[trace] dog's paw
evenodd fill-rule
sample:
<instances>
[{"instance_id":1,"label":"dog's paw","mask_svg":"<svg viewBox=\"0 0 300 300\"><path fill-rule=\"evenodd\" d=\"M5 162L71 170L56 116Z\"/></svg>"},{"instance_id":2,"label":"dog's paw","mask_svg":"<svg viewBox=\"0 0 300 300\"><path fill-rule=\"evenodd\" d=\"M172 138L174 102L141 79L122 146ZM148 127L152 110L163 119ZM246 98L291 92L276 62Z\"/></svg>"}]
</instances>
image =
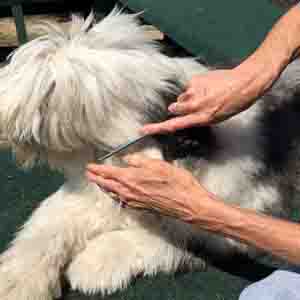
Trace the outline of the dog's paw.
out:
<instances>
[{"instance_id":1,"label":"dog's paw","mask_svg":"<svg viewBox=\"0 0 300 300\"><path fill-rule=\"evenodd\" d=\"M91 294L100 293L104 296L126 287L132 278L139 273L139 269L142 270L142 267L139 268L139 259L136 258L134 249L124 249L120 244L120 240L116 235L115 237L108 235L108 239L104 236L98 241L91 242L87 248L72 261L67 270L67 277L73 290L77 290L89 295Z\"/></svg>"},{"instance_id":2,"label":"dog's paw","mask_svg":"<svg viewBox=\"0 0 300 300\"><path fill-rule=\"evenodd\" d=\"M200 271L204 271L207 269L207 265L206 261L202 258L191 255L188 254L183 262L180 264L179 269L180 272Z\"/></svg>"},{"instance_id":3,"label":"dog's paw","mask_svg":"<svg viewBox=\"0 0 300 300\"><path fill-rule=\"evenodd\" d=\"M152 235L148 232L143 230L125 230L107 233L95 239L88 244L87 248L72 261L69 266L66 274L72 288L87 294L94 294L99 292L103 295L110 294L120 289L126 288L131 280L139 274L148 275L152 275L158 272L173 272L177 270L181 264L188 264L188 256L186 252L168 243L159 236ZM199 261L196 262L197 266L199 268Z\"/></svg>"}]
</instances>

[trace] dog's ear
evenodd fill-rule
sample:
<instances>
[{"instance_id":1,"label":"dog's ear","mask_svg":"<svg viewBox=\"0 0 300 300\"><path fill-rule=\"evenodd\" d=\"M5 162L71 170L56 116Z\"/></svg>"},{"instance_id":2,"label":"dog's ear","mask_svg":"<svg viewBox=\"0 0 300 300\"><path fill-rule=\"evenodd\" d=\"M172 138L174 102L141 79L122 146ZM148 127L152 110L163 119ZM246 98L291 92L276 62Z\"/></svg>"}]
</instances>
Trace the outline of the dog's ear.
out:
<instances>
[{"instance_id":1,"label":"dog's ear","mask_svg":"<svg viewBox=\"0 0 300 300\"><path fill-rule=\"evenodd\" d=\"M83 30L79 31L77 36L74 31L72 35L51 27L47 35L29 42L15 51L10 57L10 61L0 72L0 104L1 134L14 147L30 149L37 151L44 149L48 151L67 152L80 149L87 145L97 145L102 143L101 137L108 132L107 124L110 117L120 119L121 115L116 116L120 111L119 107L114 107L111 99L116 99L122 84L126 83L119 81L117 61L112 65L108 62L115 60L111 56L110 52L104 51L107 58L101 61L101 52L90 48L85 44L86 24L82 23ZM78 30L79 26L72 26L73 30ZM115 138L118 133L116 128ZM114 104L118 105L117 99ZM116 49L114 53L119 53Z\"/></svg>"},{"instance_id":2,"label":"dog's ear","mask_svg":"<svg viewBox=\"0 0 300 300\"><path fill-rule=\"evenodd\" d=\"M93 14L85 22L79 17L74 17L69 32L52 24L44 25L47 34L29 42L18 49L11 55L9 64L0 70L0 107L1 131L7 140L15 147L26 149L25 153L32 151L72 152L88 147L115 147L136 135L143 122L155 121L148 116L164 114L166 108L165 95L173 91L175 85L172 80L177 71L178 65L163 57L152 43L151 39L138 24L136 16L120 14L117 10L113 12L93 28Z\"/></svg>"},{"instance_id":3,"label":"dog's ear","mask_svg":"<svg viewBox=\"0 0 300 300\"><path fill-rule=\"evenodd\" d=\"M42 120L41 113L41 109L44 100L53 86L54 80L49 69L46 65L46 59L51 47L46 49L42 43L35 41L17 50L11 58L10 63L1 70L0 79L1 86L0 89L0 100L1 130L3 135L12 142L26 143L33 139L39 140L38 129Z\"/></svg>"}]
</instances>

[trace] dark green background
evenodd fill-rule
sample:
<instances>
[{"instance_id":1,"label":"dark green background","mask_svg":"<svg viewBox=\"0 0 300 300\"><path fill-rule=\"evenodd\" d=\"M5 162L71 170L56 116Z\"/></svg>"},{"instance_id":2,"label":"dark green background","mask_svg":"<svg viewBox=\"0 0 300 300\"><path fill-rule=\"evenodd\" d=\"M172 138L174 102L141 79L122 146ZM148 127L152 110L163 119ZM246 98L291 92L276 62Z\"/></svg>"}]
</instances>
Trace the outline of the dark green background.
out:
<instances>
[{"instance_id":1,"label":"dark green background","mask_svg":"<svg viewBox=\"0 0 300 300\"><path fill-rule=\"evenodd\" d=\"M282 10L275 6L268 0L251 0L245 1L233 0L231 1L207 0L170 1L166 0L157 1L149 0L122 0L123 3L128 3L130 7L137 11L145 11L144 15L147 21L156 25L164 32L169 35L181 45L189 50L195 55L199 55L203 57L211 63L215 63L224 62L224 60L241 59L250 54L258 45L277 18L282 14Z\"/></svg>"},{"instance_id":2,"label":"dark green background","mask_svg":"<svg viewBox=\"0 0 300 300\"><path fill-rule=\"evenodd\" d=\"M254 50L282 12L267 1L260 0L244 1L194 0L185 1L163 0L123 0L134 11L146 10L144 16L146 21L157 26L170 37L193 54L201 56L211 63L221 63L227 60L242 59ZM160 275L154 278L138 279L124 292L116 294L106 299L147 300L155 299L176 300L190 299L209 300L224 300L237 299L242 289L250 283L269 273L269 269L256 266L250 261L236 262L209 267L208 272L201 272L166 276ZM0 250L3 251L14 234L42 199L56 190L63 181L62 176L43 168L36 168L25 172L16 168L12 155L3 151L0 154L0 221ZM72 292L66 291L64 299L99 299L101 296L87 297ZM103 2L108 8L114 1L102 2L98 0L95 5L99 8L103 7Z\"/></svg>"}]
</instances>

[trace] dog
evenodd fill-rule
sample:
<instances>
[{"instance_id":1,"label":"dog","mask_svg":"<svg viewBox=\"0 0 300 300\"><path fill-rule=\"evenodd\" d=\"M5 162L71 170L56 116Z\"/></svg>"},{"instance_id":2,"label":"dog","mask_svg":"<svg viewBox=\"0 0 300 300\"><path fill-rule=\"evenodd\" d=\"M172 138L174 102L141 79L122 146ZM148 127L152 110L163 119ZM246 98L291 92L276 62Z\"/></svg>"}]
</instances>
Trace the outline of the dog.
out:
<instances>
[{"instance_id":1,"label":"dog","mask_svg":"<svg viewBox=\"0 0 300 300\"><path fill-rule=\"evenodd\" d=\"M115 9L98 24L91 13L86 20L74 15L70 27L64 30L53 24L42 25L47 33L18 48L9 58L8 64L0 70L0 119L1 141L12 150L21 166L28 167L43 162L64 174L66 180L59 190L44 200L17 234L9 247L0 257L0 299L5 300L50 300L61 296L61 277L65 277L73 289L89 294L99 293L106 295L127 287L131 279L139 275L153 275L159 272L173 272L179 269L190 270L203 270L206 261L201 255L201 247L227 254L238 252L253 253L249 247L238 242L206 232L178 220L148 212L121 207L114 197L86 179L84 174L85 166L118 146L139 135L139 130L145 123L162 121L169 117L167 107L182 91L193 75L206 73L211 69L192 58L168 57L162 53L159 45L148 35L137 14L127 14ZM296 101L300 75L300 62L294 61L283 73L270 92L248 110L220 124L211 127L189 129L165 136L153 137L131 147L128 151L110 159L106 163L122 166L122 156L127 153L140 153L153 158L163 159L188 170L209 190L228 202L266 214L286 218L290 216L299 183L298 171L300 110Z\"/></svg>"}]
</instances>

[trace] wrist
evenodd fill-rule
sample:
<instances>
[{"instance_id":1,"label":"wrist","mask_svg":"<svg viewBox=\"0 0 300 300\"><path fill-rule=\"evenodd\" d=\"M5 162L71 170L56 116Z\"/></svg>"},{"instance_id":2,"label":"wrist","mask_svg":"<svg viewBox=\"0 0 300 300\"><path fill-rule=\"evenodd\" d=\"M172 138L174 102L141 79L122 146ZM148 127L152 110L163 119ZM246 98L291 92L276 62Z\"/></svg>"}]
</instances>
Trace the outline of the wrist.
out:
<instances>
[{"instance_id":1,"label":"wrist","mask_svg":"<svg viewBox=\"0 0 300 300\"><path fill-rule=\"evenodd\" d=\"M285 64L284 58L276 60L276 58L273 58L273 61L259 55L261 53L256 53L251 56L241 64L235 68L239 76L246 78L245 82L247 82L247 87L245 90L245 92L249 98L256 98L263 95L272 85L279 76Z\"/></svg>"},{"instance_id":2,"label":"wrist","mask_svg":"<svg viewBox=\"0 0 300 300\"><path fill-rule=\"evenodd\" d=\"M216 234L220 234L225 237L228 237L263 250L268 251L274 255L288 260L289 262L299 264L300 262L300 254L299 256L300 243L295 242L295 236L300 236L300 228L299 224L276 219L269 216L264 215L252 210L238 207L238 206L227 204L219 200L214 196L209 195L207 202L199 193L198 202L196 197L196 204L190 214L190 223L202 229ZM200 204L209 203L209 206Z\"/></svg>"},{"instance_id":3,"label":"wrist","mask_svg":"<svg viewBox=\"0 0 300 300\"><path fill-rule=\"evenodd\" d=\"M222 210L222 206L224 203L216 198L216 196L207 191L203 192L203 188L202 187L189 194L190 199L190 204L184 221L188 222L188 223L197 225L204 229L210 230L216 226L218 222L222 220L222 218L219 218L219 214Z\"/></svg>"},{"instance_id":4,"label":"wrist","mask_svg":"<svg viewBox=\"0 0 300 300\"><path fill-rule=\"evenodd\" d=\"M194 193L193 198L193 207L189 211L188 217L186 217L184 221L194 225L208 231L230 237L236 237L236 233L242 232L247 226L245 218L245 215L241 213L240 209L236 206L225 203L214 195L208 192L204 197L203 191L199 191L198 193Z\"/></svg>"},{"instance_id":5,"label":"wrist","mask_svg":"<svg viewBox=\"0 0 300 300\"><path fill-rule=\"evenodd\" d=\"M266 91L280 75L284 69L295 56L299 53L300 41L298 35L300 28L299 15L300 17L300 6L297 5L296 7L292 9L276 23L271 31L267 35L264 41L255 52L244 61L241 65L236 68L245 73L250 77L256 78L256 82L259 82L260 95Z\"/></svg>"}]
</instances>

